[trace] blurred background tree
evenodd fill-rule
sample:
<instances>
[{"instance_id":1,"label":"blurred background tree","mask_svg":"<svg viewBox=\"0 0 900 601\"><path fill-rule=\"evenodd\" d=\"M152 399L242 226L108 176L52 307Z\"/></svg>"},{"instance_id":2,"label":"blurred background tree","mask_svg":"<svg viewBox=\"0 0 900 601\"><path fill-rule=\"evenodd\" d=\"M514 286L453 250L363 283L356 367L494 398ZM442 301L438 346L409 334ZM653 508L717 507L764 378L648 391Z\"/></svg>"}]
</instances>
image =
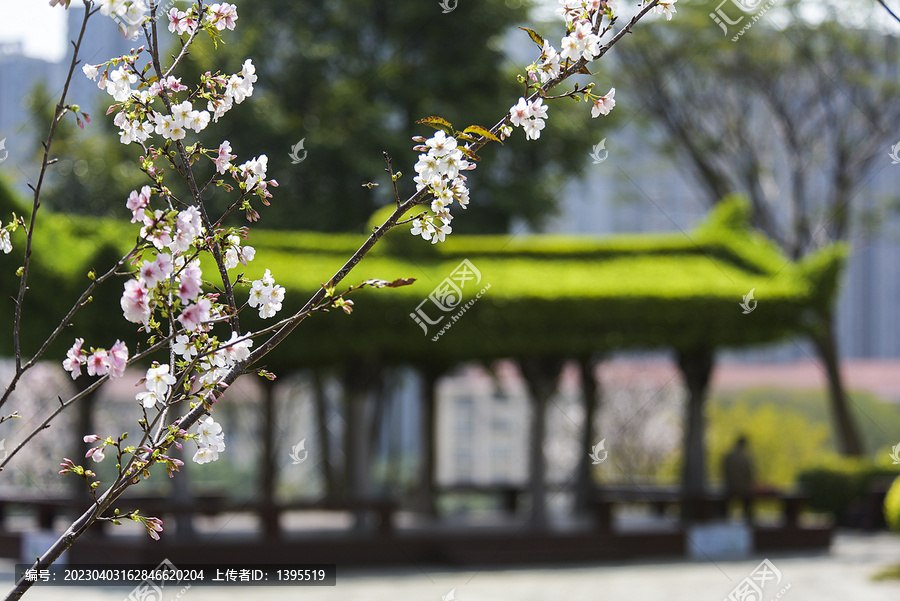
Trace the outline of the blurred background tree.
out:
<instances>
[{"instance_id":1,"label":"blurred background tree","mask_svg":"<svg viewBox=\"0 0 900 601\"><path fill-rule=\"evenodd\" d=\"M624 91L622 104L638 107L639 117L653 130L660 149L674 158L708 207L734 192L745 194L753 206L753 224L779 245L788 257L798 260L833 242L848 240L852 228L878 221L889 204L885 202L866 204L860 192L887 153L900 113L900 104L895 101L900 89L896 76L897 39L871 29L855 28L851 17L828 3L819 3L813 15L808 1L786 0L757 21L751 21L756 11L743 13L730 4L729 18L741 21L724 32L710 17L711 4L679 6L678 20L648 23L634 33L633 42L620 48L611 69ZM831 411L838 449L844 454L859 455L865 450L840 373L833 315L824 323L810 329L811 338L828 374ZM775 12L783 28L772 27ZM735 39L742 26L754 25Z\"/></svg>"},{"instance_id":2,"label":"blurred background tree","mask_svg":"<svg viewBox=\"0 0 900 601\"><path fill-rule=\"evenodd\" d=\"M263 0L241 9L235 35L214 54L212 41L202 36L186 60L195 71L182 81L195 82L201 65L230 74L239 71L244 58L252 57L258 74L253 101L237 107L201 138L212 147L228 138L240 163L263 153L269 157L269 173L281 185L271 206L263 212L262 227L333 231L363 231L374 209L393 201L382 153L386 151L394 160L394 169L402 171L401 196L414 192L412 166L416 159L411 135L431 135L434 130L414 123L425 116L441 115L459 129L475 124L491 127L525 89L514 77L539 53L525 33L514 28L527 19L528 3L508 0L489 0L461 5L445 15L435 3L410 2L387 4L370 0L338 0L322 3ZM602 139L603 120L591 120L587 104L559 101L551 107L547 128L539 143L527 142L519 130L500 152L497 144L484 149L478 169L469 173L473 199L467 211L454 211L454 228L467 233L507 232L515 222L537 227L555 212L557 192L584 167L592 141ZM87 135L60 137L60 154L80 158L62 167L47 197L48 205L65 210L125 216L124 201L129 191L142 182L141 175L127 160L136 150L117 144L112 136L103 141L91 131L113 129L110 117L101 117L109 103L105 98ZM296 155L306 159L294 165L289 153L301 140L304 146ZM368 181L380 183L379 187L363 188ZM516 61L505 52L514 47Z\"/></svg>"}]
</instances>

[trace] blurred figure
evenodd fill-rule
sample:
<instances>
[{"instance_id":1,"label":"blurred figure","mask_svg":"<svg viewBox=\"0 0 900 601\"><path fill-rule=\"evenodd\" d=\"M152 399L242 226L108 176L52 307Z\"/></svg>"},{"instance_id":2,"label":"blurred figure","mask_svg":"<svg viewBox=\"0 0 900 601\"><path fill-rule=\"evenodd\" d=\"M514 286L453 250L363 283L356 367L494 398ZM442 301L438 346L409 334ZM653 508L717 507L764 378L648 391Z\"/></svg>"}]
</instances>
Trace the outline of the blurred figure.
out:
<instances>
[{"instance_id":1,"label":"blurred figure","mask_svg":"<svg viewBox=\"0 0 900 601\"><path fill-rule=\"evenodd\" d=\"M753 510L752 506L755 477L755 472L752 458L749 453L746 437L742 435L736 441L732 448L723 459L722 468L725 485L725 496L726 516L728 507L733 498L738 498L743 506L743 515L748 524L753 522Z\"/></svg>"}]
</instances>

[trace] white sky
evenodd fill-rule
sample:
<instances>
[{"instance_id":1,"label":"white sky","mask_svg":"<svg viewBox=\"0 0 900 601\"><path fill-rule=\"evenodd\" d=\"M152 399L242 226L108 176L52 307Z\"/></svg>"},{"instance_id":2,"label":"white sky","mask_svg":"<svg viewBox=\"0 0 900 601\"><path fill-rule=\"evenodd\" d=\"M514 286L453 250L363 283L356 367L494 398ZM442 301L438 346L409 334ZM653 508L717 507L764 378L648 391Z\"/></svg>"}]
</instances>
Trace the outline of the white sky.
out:
<instances>
[{"instance_id":1,"label":"white sky","mask_svg":"<svg viewBox=\"0 0 900 601\"><path fill-rule=\"evenodd\" d=\"M55 62L61 60L67 51L66 28L66 11L62 6L50 7L49 0L0 0L0 43L5 42L22 41L24 53L28 56ZM860 26L881 26L888 30L896 33L900 28L881 8L872 3L861 10L854 0L811 0L806 6L815 14L817 4L843 6L849 4L854 6L846 13L856 16ZM552 12L558 4L555 0L540 0L540 4L544 5L542 15L552 18ZM630 15L629 4L635 4L637 0L619 0L619 7L623 16ZM72 4L81 5L80 0L72 0ZM241 4L232 0L236 4Z\"/></svg>"},{"instance_id":2,"label":"white sky","mask_svg":"<svg viewBox=\"0 0 900 601\"><path fill-rule=\"evenodd\" d=\"M48 0L0 0L0 42L22 41L24 45L24 53L29 56L50 61L62 60L66 52L66 11L62 6L50 7Z\"/></svg>"}]
</instances>

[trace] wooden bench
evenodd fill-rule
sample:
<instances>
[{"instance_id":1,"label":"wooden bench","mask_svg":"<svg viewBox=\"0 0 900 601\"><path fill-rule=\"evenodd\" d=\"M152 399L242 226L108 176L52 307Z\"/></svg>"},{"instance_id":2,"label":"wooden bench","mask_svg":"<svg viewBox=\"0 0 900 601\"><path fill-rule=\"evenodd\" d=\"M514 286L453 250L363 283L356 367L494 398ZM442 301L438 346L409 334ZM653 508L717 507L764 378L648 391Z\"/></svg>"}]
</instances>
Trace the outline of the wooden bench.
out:
<instances>
[{"instance_id":1,"label":"wooden bench","mask_svg":"<svg viewBox=\"0 0 900 601\"><path fill-rule=\"evenodd\" d=\"M667 507L675 505L679 507L682 516L687 511L696 521L703 522L721 518L727 514L728 502L723 494L714 492L698 498L684 498L678 489L673 487L610 487L595 489L588 501L588 506L593 514L597 528L607 532L612 531L613 507L617 505L638 504L651 504L659 515L663 514ZM799 528L799 515L810 497L806 494L794 492L766 491L754 495L754 499L775 499L781 503L782 528Z\"/></svg>"}]
</instances>

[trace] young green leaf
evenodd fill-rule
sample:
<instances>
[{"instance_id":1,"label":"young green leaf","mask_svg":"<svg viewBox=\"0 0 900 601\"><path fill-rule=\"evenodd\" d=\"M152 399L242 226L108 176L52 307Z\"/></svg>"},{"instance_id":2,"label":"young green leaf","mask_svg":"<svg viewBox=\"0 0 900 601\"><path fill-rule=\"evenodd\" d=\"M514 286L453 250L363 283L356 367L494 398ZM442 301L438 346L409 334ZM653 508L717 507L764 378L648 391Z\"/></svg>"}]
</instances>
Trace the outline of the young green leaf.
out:
<instances>
[{"instance_id":1,"label":"young green leaf","mask_svg":"<svg viewBox=\"0 0 900 601\"><path fill-rule=\"evenodd\" d=\"M543 49L544 43L544 38L534 31L528 28L522 27L518 28L526 32L527 32L531 39L537 44L539 48Z\"/></svg>"}]
</instances>

